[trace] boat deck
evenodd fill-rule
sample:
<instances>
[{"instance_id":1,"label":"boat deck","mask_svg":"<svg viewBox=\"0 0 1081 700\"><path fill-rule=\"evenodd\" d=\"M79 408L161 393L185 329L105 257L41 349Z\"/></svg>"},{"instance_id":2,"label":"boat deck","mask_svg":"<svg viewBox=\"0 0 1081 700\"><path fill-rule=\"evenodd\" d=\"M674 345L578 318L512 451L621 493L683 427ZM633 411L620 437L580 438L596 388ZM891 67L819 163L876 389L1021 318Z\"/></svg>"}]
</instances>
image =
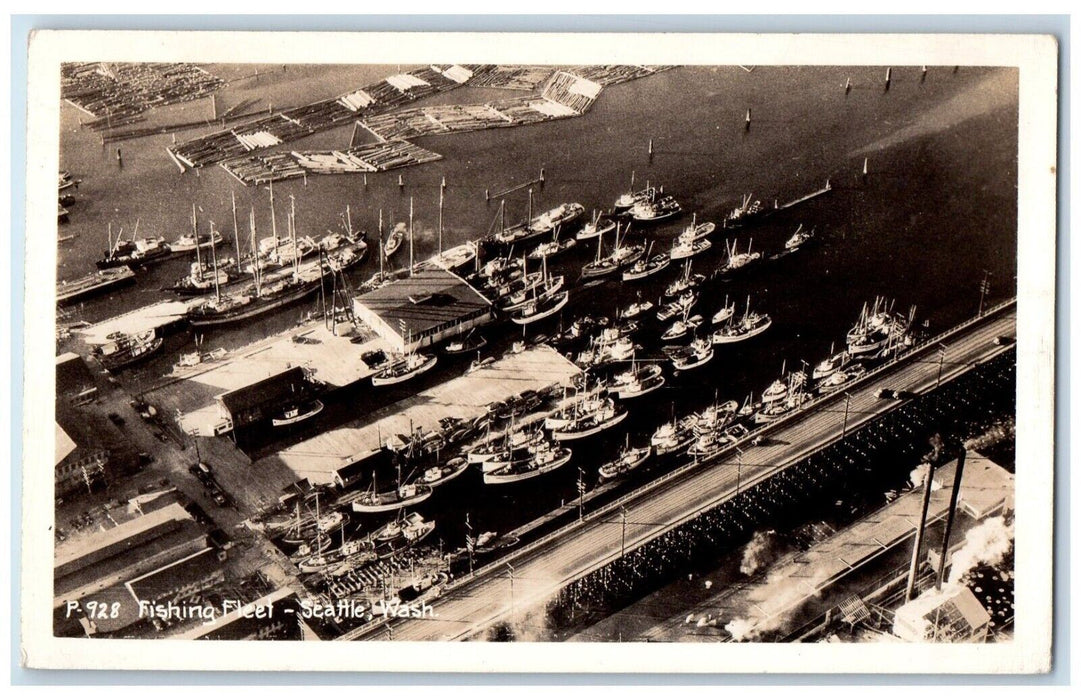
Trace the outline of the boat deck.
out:
<instances>
[{"instance_id":1,"label":"boat deck","mask_svg":"<svg viewBox=\"0 0 1081 700\"><path fill-rule=\"evenodd\" d=\"M378 449L387 437L394 434L409 434L411 429L436 429L441 418L454 417L469 420L481 415L488 404L525 392L568 382L580 369L549 346L539 346L517 354L506 355L490 365L470 374L460 376L375 411L347 424L292 446L264 459L282 462L300 477L306 477L319 482L332 482L334 472L353 461Z\"/></svg>"}]
</instances>

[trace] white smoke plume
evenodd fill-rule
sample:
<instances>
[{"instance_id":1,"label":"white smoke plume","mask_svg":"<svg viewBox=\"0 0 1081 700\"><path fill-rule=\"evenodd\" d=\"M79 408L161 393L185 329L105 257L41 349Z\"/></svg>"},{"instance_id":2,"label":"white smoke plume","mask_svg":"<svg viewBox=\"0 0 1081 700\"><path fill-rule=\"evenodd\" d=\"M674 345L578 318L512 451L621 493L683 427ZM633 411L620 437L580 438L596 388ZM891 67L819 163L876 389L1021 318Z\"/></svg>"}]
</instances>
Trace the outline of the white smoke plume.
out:
<instances>
[{"instance_id":1,"label":"white smoke plume","mask_svg":"<svg viewBox=\"0 0 1081 700\"><path fill-rule=\"evenodd\" d=\"M744 549L740 569L741 573L747 576L751 576L769 565L776 557L774 550L774 540L775 530L757 531Z\"/></svg>"},{"instance_id":2,"label":"white smoke plume","mask_svg":"<svg viewBox=\"0 0 1081 700\"><path fill-rule=\"evenodd\" d=\"M960 582L966 574L981 564L995 566L1001 562L1013 546L1014 530L1012 522L1007 523L1004 517L1000 516L985 521L968 532L963 547L951 556L949 583Z\"/></svg>"},{"instance_id":3,"label":"white smoke plume","mask_svg":"<svg viewBox=\"0 0 1081 700\"><path fill-rule=\"evenodd\" d=\"M818 595L817 591L810 593L803 587L799 586L783 569L772 571L766 581L754 589L754 599L769 601L769 607L777 612L769 615L757 614L752 610L747 615L732 620L723 627L736 642L754 641L767 634L781 629L790 622L793 617L807 600ZM813 573L810 578L816 578Z\"/></svg>"}]
</instances>

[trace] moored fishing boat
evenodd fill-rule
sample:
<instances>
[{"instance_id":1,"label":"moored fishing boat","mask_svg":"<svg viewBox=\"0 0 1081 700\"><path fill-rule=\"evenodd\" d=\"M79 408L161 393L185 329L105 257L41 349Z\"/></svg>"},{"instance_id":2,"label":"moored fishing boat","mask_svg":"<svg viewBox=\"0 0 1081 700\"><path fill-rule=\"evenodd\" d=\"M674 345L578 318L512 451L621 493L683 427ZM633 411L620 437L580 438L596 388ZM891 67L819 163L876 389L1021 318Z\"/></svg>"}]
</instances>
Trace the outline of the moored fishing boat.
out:
<instances>
[{"instance_id":1,"label":"moored fishing boat","mask_svg":"<svg viewBox=\"0 0 1081 700\"><path fill-rule=\"evenodd\" d=\"M752 195L748 194L742 197L740 205L732 210L723 222L723 227L727 229L734 229L753 224L772 214L777 209L764 207L759 200L752 201Z\"/></svg>"},{"instance_id":2,"label":"moored fishing boat","mask_svg":"<svg viewBox=\"0 0 1081 700\"><path fill-rule=\"evenodd\" d=\"M429 485L422 483L405 484L392 491L380 493L376 493L373 481L373 489L353 497L349 501L352 512L366 514L384 512L419 504L431 496L433 492Z\"/></svg>"},{"instance_id":3,"label":"moored fishing boat","mask_svg":"<svg viewBox=\"0 0 1081 700\"><path fill-rule=\"evenodd\" d=\"M171 251L176 253L193 252L197 249L208 249L213 245L217 245L221 244L224 238L220 231L212 231L212 234L185 234L168 244Z\"/></svg>"},{"instance_id":4,"label":"moored fishing boat","mask_svg":"<svg viewBox=\"0 0 1081 700\"><path fill-rule=\"evenodd\" d=\"M437 356L414 353L410 353L397 361L391 362L371 377L373 386L386 386L406 382L432 369L437 362Z\"/></svg>"},{"instance_id":5,"label":"moored fishing boat","mask_svg":"<svg viewBox=\"0 0 1081 700\"><path fill-rule=\"evenodd\" d=\"M595 435L620 423L627 417L628 411L610 398L602 400L594 410L580 412L563 425L552 430L552 438L559 442L563 442L586 438Z\"/></svg>"},{"instance_id":6,"label":"moored fishing boat","mask_svg":"<svg viewBox=\"0 0 1081 700\"><path fill-rule=\"evenodd\" d=\"M730 303L726 294L724 305L712 316L712 323L715 325L726 323L733 318L735 311L735 302L733 301Z\"/></svg>"},{"instance_id":7,"label":"moored fishing boat","mask_svg":"<svg viewBox=\"0 0 1081 700\"><path fill-rule=\"evenodd\" d=\"M628 213L636 222L651 223L664 220L676 216L681 212L681 208L677 201L672 196L665 196L660 192L656 192L650 199L639 201L630 207Z\"/></svg>"},{"instance_id":8,"label":"moored fishing boat","mask_svg":"<svg viewBox=\"0 0 1081 700\"><path fill-rule=\"evenodd\" d=\"M610 481L629 474L647 461L651 455L652 450L650 446L636 447L630 447L628 435L628 442L615 459L602 465L598 471L601 482Z\"/></svg>"},{"instance_id":9,"label":"moored fishing boat","mask_svg":"<svg viewBox=\"0 0 1081 700\"><path fill-rule=\"evenodd\" d=\"M148 359L161 349L164 340L156 335L156 330L151 329L144 332L131 335L116 333L110 335L107 343L94 349L94 353L105 368L111 372L117 371L144 361Z\"/></svg>"},{"instance_id":10,"label":"moored fishing boat","mask_svg":"<svg viewBox=\"0 0 1081 700\"><path fill-rule=\"evenodd\" d=\"M696 438L694 431L695 417L691 416L680 419L673 419L659 426L652 434L650 444L654 454L660 457L678 452L689 446Z\"/></svg>"},{"instance_id":11,"label":"moored fishing boat","mask_svg":"<svg viewBox=\"0 0 1081 700\"><path fill-rule=\"evenodd\" d=\"M716 275L721 276L731 275L761 260L762 256L760 252L752 252L753 239L750 239L748 246L747 251L742 253L738 252L738 240L734 241L730 244L726 242L727 259L725 263L717 269Z\"/></svg>"},{"instance_id":12,"label":"moored fishing boat","mask_svg":"<svg viewBox=\"0 0 1081 700\"><path fill-rule=\"evenodd\" d=\"M692 274L692 260L686 260L683 265L683 271L679 278L668 284L665 289L664 294L664 298L673 298L678 297L688 291L696 290L705 280L705 275L699 274Z\"/></svg>"},{"instance_id":13,"label":"moored fishing boat","mask_svg":"<svg viewBox=\"0 0 1081 700\"><path fill-rule=\"evenodd\" d=\"M742 317L737 321L733 315L725 324L713 331L711 341L715 345L734 343L746 340L765 332L772 325L772 320L769 315L751 311L749 296L746 309Z\"/></svg>"},{"instance_id":14,"label":"moored fishing boat","mask_svg":"<svg viewBox=\"0 0 1081 700\"><path fill-rule=\"evenodd\" d=\"M561 240L553 240L540 244L529 253L526 258L533 260L544 260L553 258L575 247L577 242L573 237Z\"/></svg>"},{"instance_id":15,"label":"moored fishing boat","mask_svg":"<svg viewBox=\"0 0 1081 700\"><path fill-rule=\"evenodd\" d=\"M654 308L653 302L639 299L638 301L632 303L620 311L618 315L620 320L635 320Z\"/></svg>"},{"instance_id":16,"label":"moored fishing boat","mask_svg":"<svg viewBox=\"0 0 1081 700\"><path fill-rule=\"evenodd\" d=\"M515 324L525 325L542 320L559 312L569 301L569 293L564 290L553 295L532 299L512 314L511 319Z\"/></svg>"},{"instance_id":17,"label":"moored fishing boat","mask_svg":"<svg viewBox=\"0 0 1081 700\"><path fill-rule=\"evenodd\" d=\"M686 310L682 318L678 319L675 323L663 332L661 336L661 340L666 342L680 339L694 332L704 321L703 317L699 315L688 316Z\"/></svg>"},{"instance_id":18,"label":"moored fishing boat","mask_svg":"<svg viewBox=\"0 0 1081 700\"><path fill-rule=\"evenodd\" d=\"M815 386L816 390L823 394L840 390L854 383L863 377L867 372L866 367L861 364L850 364L845 367L834 371L818 380Z\"/></svg>"},{"instance_id":19,"label":"moored fishing boat","mask_svg":"<svg viewBox=\"0 0 1081 700\"><path fill-rule=\"evenodd\" d=\"M589 223L585 224L581 230L576 233L575 239L579 241L588 240L599 237L616 229L616 222L606 217L600 217L595 213L594 217Z\"/></svg>"},{"instance_id":20,"label":"moored fishing boat","mask_svg":"<svg viewBox=\"0 0 1081 700\"><path fill-rule=\"evenodd\" d=\"M421 479L423 482L433 489L456 478L465 472L469 466L469 462L465 458L457 457L442 465L432 467L428 469L422 474Z\"/></svg>"},{"instance_id":21,"label":"moored fishing boat","mask_svg":"<svg viewBox=\"0 0 1081 700\"><path fill-rule=\"evenodd\" d=\"M696 293L692 291L685 291L677 299L659 308L656 314L657 321L666 321L685 313L697 303L698 297Z\"/></svg>"},{"instance_id":22,"label":"moored fishing boat","mask_svg":"<svg viewBox=\"0 0 1081 700\"><path fill-rule=\"evenodd\" d=\"M133 242L122 242L115 247L102 259L96 262L97 268L102 269L121 266L136 267L160 261L170 257L174 253L162 237L146 237L138 239Z\"/></svg>"},{"instance_id":23,"label":"moored fishing boat","mask_svg":"<svg viewBox=\"0 0 1081 700\"><path fill-rule=\"evenodd\" d=\"M707 337L693 340L688 346L669 348L664 349L672 362L673 368L677 371L689 371L703 366L712 360L714 353L712 345Z\"/></svg>"},{"instance_id":24,"label":"moored fishing boat","mask_svg":"<svg viewBox=\"0 0 1081 700\"><path fill-rule=\"evenodd\" d=\"M631 369L615 374L605 386L608 393L622 400L640 397L663 387L666 381L660 365L655 363L648 363L640 364L633 361Z\"/></svg>"},{"instance_id":25,"label":"moored fishing boat","mask_svg":"<svg viewBox=\"0 0 1081 700\"><path fill-rule=\"evenodd\" d=\"M457 355L470 353L478 351L486 346L488 341L485 337L477 333L471 331L465 334L457 336L445 345L443 351L449 355Z\"/></svg>"},{"instance_id":26,"label":"moored fishing boat","mask_svg":"<svg viewBox=\"0 0 1081 700\"><path fill-rule=\"evenodd\" d=\"M135 281L136 274L128 267L118 267L98 271L70 281L61 281L56 284L57 304L69 304Z\"/></svg>"},{"instance_id":27,"label":"moored fishing boat","mask_svg":"<svg viewBox=\"0 0 1081 700\"><path fill-rule=\"evenodd\" d=\"M634 281L644 279L653 275L667 268L671 261L670 255L666 253L662 253L651 257L644 256L632 265L624 270L622 274L623 281Z\"/></svg>"},{"instance_id":28,"label":"moored fishing boat","mask_svg":"<svg viewBox=\"0 0 1081 700\"><path fill-rule=\"evenodd\" d=\"M407 231L407 227L405 223L399 222L389 234L383 244L383 256L389 260L400 248L404 240Z\"/></svg>"},{"instance_id":29,"label":"moored fishing boat","mask_svg":"<svg viewBox=\"0 0 1081 700\"><path fill-rule=\"evenodd\" d=\"M295 424L312 418L322 412L324 404L317 399L298 404L292 404L288 406L271 419L273 427L282 427Z\"/></svg>"},{"instance_id":30,"label":"moored fishing boat","mask_svg":"<svg viewBox=\"0 0 1081 700\"><path fill-rule=\"evenodd\" d=\"M785 243L785 249L792 251L797 249L810 241L814 238L814 230L805 230L801 223L796 231Z\"/></svg>"},{"instance_id":31,"label":"moored fishing boat","mask_svg":"<svg viewBox=\"0 0 1081 700\"><path fill-rule=\"evenodd\" d=\"M483 477L485 485L508 484L530 479L556 470L569 462L572 456L570 448L548 445L523 460L508 465L496 470L485 473Z\"/></svg>"}]
</instances>

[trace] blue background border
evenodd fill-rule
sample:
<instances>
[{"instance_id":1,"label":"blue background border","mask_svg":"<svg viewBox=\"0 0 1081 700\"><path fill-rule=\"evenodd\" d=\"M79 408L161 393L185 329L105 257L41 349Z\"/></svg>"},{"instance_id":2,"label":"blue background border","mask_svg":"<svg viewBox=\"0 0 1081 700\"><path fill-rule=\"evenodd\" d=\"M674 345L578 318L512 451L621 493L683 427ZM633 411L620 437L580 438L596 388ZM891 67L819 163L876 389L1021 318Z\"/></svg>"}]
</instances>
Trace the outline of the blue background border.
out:
<instances>
[{"instance_id":1,"label":"blue background border","mask_svg":"<svg viewBox=\"0 0 1081 700\"><path fill-rule=\"evenodd\" d=\"M11 684L16 685L163 685L186 684L242 685L251 684L312 685L349 683L479 685L522 683L541 685L684 684L833 685L837 684L988 685L1065 685L1070 683L1070 447L1065 426L1070 425L1070 262L1069 211L1070 17L1065 15L835 15L737 16L715 15L648 16L582 15L392 15L234 15L212 16L168 15L12 15L11 20L11 258L11 522ZM1059 41L1058 242L1056 357L1055 576L1054 603L1053 672L1045 676L808 674L713 674L705 675L640 674L474 674L308 673L57 671L27 669L20 667L20 619L23 345L27 50L29 32L38 29L248 30L361 31L665 32L972 33L1033 33L1054 35Z\"/></svg>"}]
</instances>

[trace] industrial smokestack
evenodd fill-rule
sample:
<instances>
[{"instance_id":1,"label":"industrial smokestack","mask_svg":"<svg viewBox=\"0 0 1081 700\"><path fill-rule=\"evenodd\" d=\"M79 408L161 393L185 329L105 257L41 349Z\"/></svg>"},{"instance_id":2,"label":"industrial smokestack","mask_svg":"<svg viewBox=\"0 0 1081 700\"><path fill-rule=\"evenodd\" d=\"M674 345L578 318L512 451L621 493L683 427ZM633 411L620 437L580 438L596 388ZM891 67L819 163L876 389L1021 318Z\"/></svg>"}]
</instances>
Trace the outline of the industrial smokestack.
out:
<instances>
[{"instance_id":1,"label":"industrial smokestack","mask_svg":"<svg viewBox=\"0 0 1081 700\"><path fill-rule=\"evenodd\" d=\"M952 529L960 490L967 451L962 447L957 460L950 500L941 548L941 558L936 583L936 589L941 590L945 578L948 559L948 553Z\"/></svg>"},{"instance_id":2,"label":"industrial smokestack","mask_svg":"<svg viewBox=\"0 0 1081 700\"><path fill-rule=\"evenodd\" d=\"M919 562L919 558L926 527L926 522L935 470L935 461L931 459L928 463L928 471L925 482L920 516L914 541L909 573L904 599L906 603L912 600L914 596L915 582Z\"/></svg>"}]
</instances>

